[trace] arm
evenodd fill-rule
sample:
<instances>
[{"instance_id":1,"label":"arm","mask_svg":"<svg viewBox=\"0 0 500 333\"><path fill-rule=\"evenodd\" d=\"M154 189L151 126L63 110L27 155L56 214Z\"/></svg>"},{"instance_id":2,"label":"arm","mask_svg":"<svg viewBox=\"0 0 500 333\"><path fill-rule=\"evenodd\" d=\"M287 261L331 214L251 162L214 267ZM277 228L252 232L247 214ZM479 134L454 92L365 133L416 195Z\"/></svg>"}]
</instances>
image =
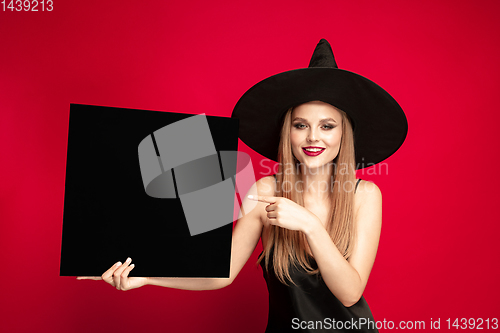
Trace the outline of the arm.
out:
<instances>
[{"instance_id":1,"label":"arm","mask_svg":"<svg viewBox=\"0 0 500 333\"><path fill-rule=\"evenodd\" d=\"M223 288L231 284L239 273L253 252L260 238L263 227L260 218L260 209L253 209L238 220L233 230L230 272L230 278L155 278L149 277L146 284L179 289L194 290L210 290Z\"/></svg>"},{"instance_id":2,"label":"arm","mask_svg":"<svg viewBox=\"0 0 500 333\"><path fill-rule=\"evenodd\" d=\"M303 230L305 234L322 276L330 291L347 307L351 306L358 302L364 291L374 262L380 237L382 218L382 197L379 188L371 182L362 181L355 196L355 205L354 214L356 230L356 239L354 251L348 261L345 260L319 221L308 224Z\"/></svg>"},{"instance_id":3,"label":"arm","mask_svg":"<svg viewBox=\"0 0 500 333\"><path fill-rule=\"evenodd\" d=\"M261 235L263 226L261 221L263 209L254 209L247 212L243 217L239 218L233 230L230 272L230 278L179 278L139 277L127 277L134 266L129 258L124 264L118 262L109 269L99 278L78 278L81 279L101 279L120 290L124 291L148 285L153 285L172 288L188 290L208 290L219 289L228 286L236 277L254 250L258 242ZM250 193L268 194L269 188L269 179L261 179L253 185L249 192ZM248 201L245 196L244 203L245 208Z\"/></svg>"}]
</instances>

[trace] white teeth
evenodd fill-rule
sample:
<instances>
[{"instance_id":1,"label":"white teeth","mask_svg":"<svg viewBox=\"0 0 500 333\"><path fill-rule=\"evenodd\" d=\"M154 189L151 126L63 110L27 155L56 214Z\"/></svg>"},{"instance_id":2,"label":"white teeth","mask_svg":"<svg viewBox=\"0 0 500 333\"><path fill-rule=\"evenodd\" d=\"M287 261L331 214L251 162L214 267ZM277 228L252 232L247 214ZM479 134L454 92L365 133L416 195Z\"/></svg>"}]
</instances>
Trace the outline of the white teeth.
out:
<instances>
[{"instance_id":1,"label":"white teeth","mask_svg":"<svg viewBox=\"0 0 500 333\"><path fill-rule=\"evenodd\" d=\"M324 150L321 148L305 148L306 151L313 152L318 152Z\"/></svg>"}]
</instances>

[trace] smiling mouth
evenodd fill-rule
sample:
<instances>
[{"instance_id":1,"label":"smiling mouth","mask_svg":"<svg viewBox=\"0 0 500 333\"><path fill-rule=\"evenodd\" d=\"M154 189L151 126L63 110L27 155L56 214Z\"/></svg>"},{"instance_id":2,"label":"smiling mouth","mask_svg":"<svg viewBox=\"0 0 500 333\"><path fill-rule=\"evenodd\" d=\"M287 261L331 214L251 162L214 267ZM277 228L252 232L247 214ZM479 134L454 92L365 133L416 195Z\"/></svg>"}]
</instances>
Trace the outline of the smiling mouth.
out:
<instances>
[{"instance_id":1,"label":"smiling mouth","mask_svg":"<svg viewBox=\"0 0 500 333\"><path fill-rule=\"evenodd\" d=\"M321 154L325 149L326 148L316 147L304 147L302 149L305 154L309 156L317 156Z\"/></svg>"}]
</instances>

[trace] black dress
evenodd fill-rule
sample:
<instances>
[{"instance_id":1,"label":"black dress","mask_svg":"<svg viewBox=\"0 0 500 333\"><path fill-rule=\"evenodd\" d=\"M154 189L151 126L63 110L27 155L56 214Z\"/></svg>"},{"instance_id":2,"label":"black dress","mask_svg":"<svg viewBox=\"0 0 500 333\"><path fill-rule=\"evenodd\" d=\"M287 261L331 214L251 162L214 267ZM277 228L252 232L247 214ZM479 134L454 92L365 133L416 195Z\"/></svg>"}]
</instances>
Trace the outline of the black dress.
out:
<instances>
[{"instance_id":1,"label":"black dress","mask_svg":"<svg viewBox=\"0 0 500 333\"><path fill-rule=\"evenodd\" d=\"M363 297L354 305L346 308L330 291L320 275L309 275L302 268L290 267L290 275L295 284L289 282L288 285L282 284L274 273L272 256L271 252L269 263L270 271L266 270L264 260L260 262L269 293L269 308L268 323L265 333L297 332L378 332L368 304ZM311 266L316 269L318 264L310 257Z\"/></svg>"}]
</instances>

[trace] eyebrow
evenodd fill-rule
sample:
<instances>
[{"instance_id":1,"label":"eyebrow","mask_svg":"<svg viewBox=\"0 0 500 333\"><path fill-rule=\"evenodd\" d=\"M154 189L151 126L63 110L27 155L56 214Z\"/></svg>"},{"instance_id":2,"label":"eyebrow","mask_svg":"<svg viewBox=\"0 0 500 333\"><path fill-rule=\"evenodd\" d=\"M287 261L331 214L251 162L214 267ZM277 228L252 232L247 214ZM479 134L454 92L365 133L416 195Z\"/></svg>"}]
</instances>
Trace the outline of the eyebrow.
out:
<instances>
[{"instance_id":1,"label":"eyebrow","mask_svg":"<svg viewBox=\"0 0 500 333\"><path fill-rule=\"evenodd\" d=\"M321 118L320 123L328 122L330 121L336 123L338 122L336 121L332 118L324 118L326 119L322 119ZM292 122L298 121L309 122L306 119L298 117L297 117L295 118L294 118Z\"/></svg>"}]
</instances>

